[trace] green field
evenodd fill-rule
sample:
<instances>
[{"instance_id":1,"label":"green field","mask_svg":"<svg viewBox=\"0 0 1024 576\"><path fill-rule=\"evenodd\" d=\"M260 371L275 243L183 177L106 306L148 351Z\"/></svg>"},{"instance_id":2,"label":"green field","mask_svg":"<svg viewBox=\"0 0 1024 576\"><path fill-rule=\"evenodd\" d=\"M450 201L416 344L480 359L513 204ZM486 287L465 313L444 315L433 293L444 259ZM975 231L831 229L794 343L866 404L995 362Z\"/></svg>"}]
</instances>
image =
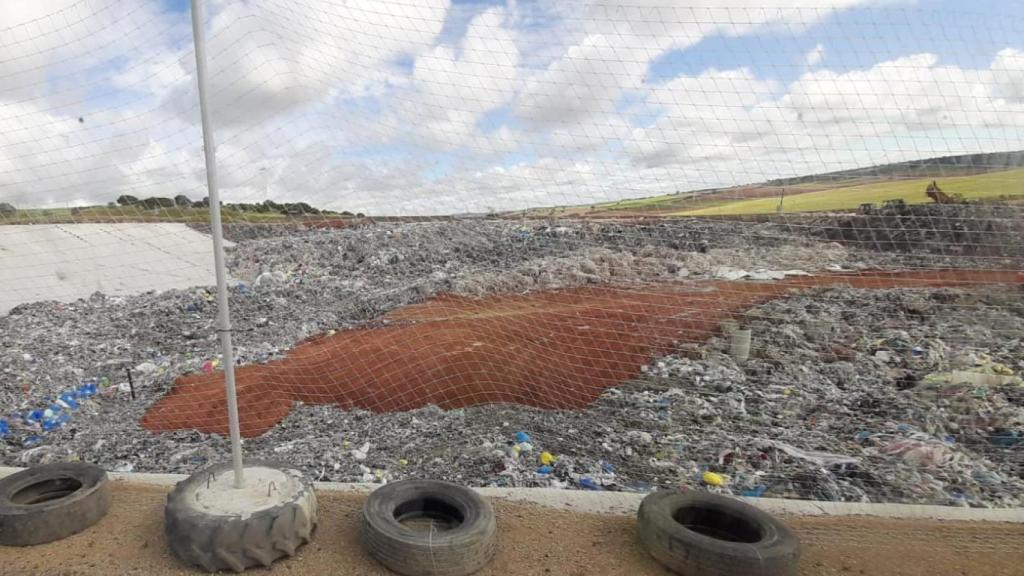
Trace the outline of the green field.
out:
<instances>
[{"instance_id":1,"label":"green field","mask_svg":"<svg viewBox=\"0 0 1024 576\"><path fill-rule=\"evenodd\" d=\"M923 178L871 183L812 192L805 192L785 197L783 205L784 212L837 211L857 209L862 203L881 205L885 200L902 199L909 204L933 202L925 194L926 185L934 178ZM1003 197L1024 200L1024 168L977 175L935 179L946 194L959 194L966 200L997 199ZM670 215L683 216L745 215L776 213L779 203L779 196L755 199L741 200L699 209L675 212Z\"/></svg>"}]
</instances>

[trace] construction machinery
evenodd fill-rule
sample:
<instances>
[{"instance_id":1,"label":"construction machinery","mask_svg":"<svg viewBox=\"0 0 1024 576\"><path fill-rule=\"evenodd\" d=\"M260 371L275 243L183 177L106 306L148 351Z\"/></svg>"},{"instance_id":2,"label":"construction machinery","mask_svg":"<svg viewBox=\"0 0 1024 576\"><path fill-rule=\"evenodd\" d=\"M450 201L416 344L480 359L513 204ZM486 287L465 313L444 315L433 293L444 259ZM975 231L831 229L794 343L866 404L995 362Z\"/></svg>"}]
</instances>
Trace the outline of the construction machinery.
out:
<instances>
[{"instance_id":1,"label":"construction machinery","mask_svg":"<svg viewBox=\"0 0 1024 576\"><path fill-rule=\"evenodd\" d=\"M947 194L938 186L936 181L934 179L927 187L925 192L928 197L938 204L952 204L961 203L961 200L957 194L951 195Z\"/></svg>"}]
</instances>

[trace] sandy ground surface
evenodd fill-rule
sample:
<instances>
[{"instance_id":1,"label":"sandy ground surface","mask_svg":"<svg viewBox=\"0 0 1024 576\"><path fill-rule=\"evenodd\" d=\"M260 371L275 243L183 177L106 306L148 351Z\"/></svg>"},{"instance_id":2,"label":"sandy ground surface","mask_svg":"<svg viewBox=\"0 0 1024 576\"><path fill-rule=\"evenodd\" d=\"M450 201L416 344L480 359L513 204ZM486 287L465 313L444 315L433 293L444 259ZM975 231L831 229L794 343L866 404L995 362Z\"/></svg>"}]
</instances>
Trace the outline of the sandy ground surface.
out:
<instances>
[{"instance_id":1,"label":"sandy ground surface","mask_svg":"<svg viewBox=\"0 0 1024 576\"><path fill-rule=\"evenodd\" d=\"M993 576L1020 574L1020 562L1024 555L1024 525L1014 524L893 520L858 517L836 518L787 518L805 546L800 575L834 575L856 574L906 576L976 575ZM663 575L668 573L648 557L635 541L633 516L602 516L501 501L495 501L501 541L498 555L481 576L556 575ZM0 574L25 576L44 575L171 575L200 573L178 564L169 554L163 535L163 506L168 488L119 483L115 484L112 510L101 522L85 532L54 543L24 548L0 548ZM365 554L359 542L358 519L364 495L320 492L320 525L314 542L303 548L295 558L281 561L268 570L254 570L250 573L356 576L391 574Z\"/></svg>"}]
</instances>

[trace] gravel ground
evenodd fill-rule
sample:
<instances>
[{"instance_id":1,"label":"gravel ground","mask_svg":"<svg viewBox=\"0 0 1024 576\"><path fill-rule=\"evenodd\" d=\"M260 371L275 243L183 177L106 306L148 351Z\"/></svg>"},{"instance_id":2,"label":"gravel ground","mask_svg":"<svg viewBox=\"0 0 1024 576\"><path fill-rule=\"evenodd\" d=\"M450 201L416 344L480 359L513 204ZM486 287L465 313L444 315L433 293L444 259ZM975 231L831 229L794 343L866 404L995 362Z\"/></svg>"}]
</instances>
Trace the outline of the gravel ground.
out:
<instances>
[{"instance_id":1,"label":"gravel ground","mask_svg":"<svg viewBox=\"0 0 1024 576\"><path fill-rule=\"evenodd\" d=\"M1024 493L1021 455L1024 402L1020 379L1024 312L1020 291L889 290L871 291L832 287L769 303L750 311L746 320L755 335L753 357L741 366L732 361L721 338L654 360L636 380L609 390L587 411L543 411L514 406L489 406L447 411L431 408L389 415L301 405L267 435L246 441L247 456L284 459L322 480L373 481L425 475L473 485L558 486L631 491L683 484L727 492L833 500L914 502L980 506L1020 506ZM624 285L729 275L737 270L850 270L907 266L997 266L1007 262L932 255L882 254L788 234L773 224L680 221L670 224L470 221L375 225L337 230L297 231L279 234L231 232L237 246L229 256L233 278L232 311L239 362L250 363L276 358L301 339L324 331L364 325L388 310L447 291L473 296L611 282ZM47 302L22 305L0 319L0 402L11 428L0 448L0 462L17 465L77 457L116 470L191 472L228 454L226 439L187 431L151 435L137 425L142 413L182 374L197 371L217 356L212 287L117 298L100 295L68 304ZM82 402L65 425L47 432L24 422L24 416L85 381L102 379L99 395ZM942 380L952 370L984 371L1006 382L965 386ZM539 471L544 450L557 457L550 470ZM125 368L131 367L136 398L128 390ZM516 442L518 431L528 434L529 442Z\"/></svg>"}]
</instances>

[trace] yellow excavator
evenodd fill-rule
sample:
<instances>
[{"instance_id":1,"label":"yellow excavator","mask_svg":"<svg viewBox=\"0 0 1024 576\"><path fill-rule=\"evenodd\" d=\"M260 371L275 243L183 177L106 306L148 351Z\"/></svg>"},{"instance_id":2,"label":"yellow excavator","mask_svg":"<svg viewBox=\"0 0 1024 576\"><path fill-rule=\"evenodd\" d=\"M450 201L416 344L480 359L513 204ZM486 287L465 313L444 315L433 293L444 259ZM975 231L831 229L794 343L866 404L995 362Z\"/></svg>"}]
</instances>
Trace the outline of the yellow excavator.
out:
<instances>
[{"instance_id":1,"label":"yellow excavator","mask_svg":"<svg viewBox=\"0 0 1024 576\"><path fill-rule=\"evenodd\" d=\"M936 181L934 179L927 187L925 192L928 197L938 204L955 204L963 202L962 196L958 194L948 195L938 186Z\"/></svg>"}]
</instances>

